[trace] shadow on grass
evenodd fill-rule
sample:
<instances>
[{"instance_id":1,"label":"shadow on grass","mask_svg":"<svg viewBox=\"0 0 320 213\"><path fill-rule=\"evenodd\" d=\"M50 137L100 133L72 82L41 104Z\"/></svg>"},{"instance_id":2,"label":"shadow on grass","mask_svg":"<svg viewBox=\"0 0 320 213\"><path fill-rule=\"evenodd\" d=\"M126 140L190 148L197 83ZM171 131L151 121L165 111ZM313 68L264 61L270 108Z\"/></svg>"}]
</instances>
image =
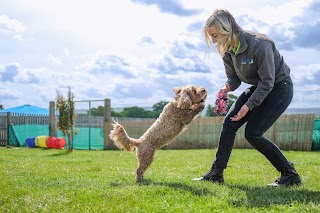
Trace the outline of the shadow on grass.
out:
<instances>
[{"instance_id":1,"label":"shadow on grass","mask_svg":"<svg viewBox=\"0 0 320 213\"><path fill-rule=\"evenodd\" d=\"M60 151L56 153L51 154L50 156L51 156L55 157L68 155L72 153L73 152L68 152L65 150L61 151Z\"/></svg>"},{"instance_id":2,"label":"shadow on grass","mask_svg":"<svg viewBox=\"0 0 320 213\"><path fill-rule=\"evenodd\" d=\"M302 188L296 187L260 187L236 184L223 184L229 188L236 193L245 193L246 196L235 199L231 199L227 202L235 206L242 206L244 202L247 206L256 207L268 207L272 205L286 205L292 203L307 204L311 203L315 205L320 205L320 191L310 191Z\"/></svg>"},{"instance_id":3,"label":"shadow on grass","mask_svg":"<svg viewBox=\"0 0 320 213\"><path fill-rule=\"evenodd\" d=\"M229 193L228 199L226 200L230 205L239 207L242 206L264 208L268 208L272 205L287 205L291 203L307 204L320 205L320 191L312 191L297 187L267 187L252 186L237 184L231 184L223 183L225 184L211 183L215 185L214 190L210 187L205 186L196 184L192 185L181 182L155 182L148 179L144 179L143 181L137 184L144 186L163 186L172 188L183 193L191 193L196 196L214 196L222 198L220 199L225 199L225 197L221 197L221 193L226 193L226 188L228 188L227 193ZM114 182L109 185L115 187L120 187L125 183L118 183Z\"/></svg>"},{"instance_id":4,"label":"shadow on grass","mask_svg":"<svg viewBox=\"0 0 320 213\"><path fill-rule=\"evenodd\" d=\"M162 185L167 186L176 190L181 190L186 191L198 196L219 196L220 190L218 190L219 186L226 187L230 189L228 203L234 206L242 206L244 205L252 207L264 207L268 208L272 205L286 205L290 203L308 204L312 203L316 205L320 205L320 191L310 191L302 188L296 187L267 187L252 186L235 184L226 184L212 183L218 187L213 190L211 188L207 188L203 186L199 187L199 185L190 186L190 185L178 182L161 182L157 183L153 182L147 180L143 185ZM247 196L238 196L244 194ZM226 191L224 189L220 189L223 191Z\"/></svg>"},{"instance_id":5,"label":"shadow on grass","mask_svg":"<svg viewBox=\"0 0 320 213\"><path fill-rule=\"evenodd\" d=\"M144 180L139 184L144 185L149 185L164 186L172 188L176 190L189 192L190 193L197 196L216 196L219 192L211 190L210 188L210 190L204 186L200 187L196 185L191 185L180 182L153 182L149 180Z\"/></svg>"},{"instance_id":6,"label":"shadow on grass","mask_svg":"<svg viewBox=\"0 0 320 213\"><path fill-rule=\"evenodd\" d=\"M173 188L173 189L184 193L185 192L191 193L196 196L215 196L217 193L204 187L200 187L196 185L191 185L179 182L155 182L148 179L143 179L140 183L136 183L137 185L144 186L161 186ZM123 183L117 183L114 182L110 183L110 186L114 187L118 187L123 185Z\"/></svg>"}]
</instances>

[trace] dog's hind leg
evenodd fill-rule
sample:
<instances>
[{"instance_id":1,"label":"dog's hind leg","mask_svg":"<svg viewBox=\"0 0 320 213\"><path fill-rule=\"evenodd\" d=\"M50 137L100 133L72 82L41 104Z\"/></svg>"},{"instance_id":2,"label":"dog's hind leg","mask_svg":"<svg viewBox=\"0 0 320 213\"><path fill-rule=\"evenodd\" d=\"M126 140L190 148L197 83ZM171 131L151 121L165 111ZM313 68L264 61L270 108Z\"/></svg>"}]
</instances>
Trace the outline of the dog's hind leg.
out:
<instances>
[{"instance_id":1,"label":"dog's hind leg","mask_svg":"<svg viewBox=\"0 0 320 213\"><path fill-rule=\"evenodd\" d=\"M156 150L145 150L141 151L140 149L137 149L138 167L136 171L136 181L139 182L143 179L143 176L148 167L150 166L154 158L154 155Z\"/></svg>"}]
</instances>

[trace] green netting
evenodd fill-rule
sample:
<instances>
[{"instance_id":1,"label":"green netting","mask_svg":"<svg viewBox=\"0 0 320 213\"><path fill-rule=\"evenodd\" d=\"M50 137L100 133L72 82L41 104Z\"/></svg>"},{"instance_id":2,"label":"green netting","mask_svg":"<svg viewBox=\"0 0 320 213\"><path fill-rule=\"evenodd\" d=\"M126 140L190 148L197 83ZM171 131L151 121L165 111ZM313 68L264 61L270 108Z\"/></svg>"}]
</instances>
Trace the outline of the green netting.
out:
<instances>
[{"instance_id":1,"label":"green netting","mask_svg":"<svg viewBox=\"0 0 320 213\"><path fill-rule=\"evenodd\" d=\"M79 130L78 134L74 136L73 148L75 149L92 150L97 150L104 149L104 144L103 129L101 128L77 128L75 129L79 129ZM58 131L57 136L58 137L63 137L63 135L61 131Z\"/></svg>"},{"instance_id":2,"label":"green netting","mask_svg":"<svg viewBox=\"0 0 320 213\"><path fill-rule=\"evenodd\" d=\"M9 145L16 146L25 146L25 142L27 138L34 138L38 136L49 136L49 125L40 125L30 124L28 125L11 125L9 128ZM73 148L76 149L93 150L104 149L104 145L103 128L78 128L80 133L74 137L74 141ZM57 137L64 137L61 131L57 131Z\"/></svg>"},{"instance_id":3,"label":"green netting","mask_svg":"<svg viewBox=\"0 0 320 213\"><path fill-rule=\"evenodd\" d=\"M316 119L314 123L313 137L312 144L312 150L320 150L320 119Z\"/></svg>"},{"instance_id":4,"label":"green netting","mask_svg":"<svg viewBox=\"0 0 320 213\"><path fill-rule=\"evenodd\" d=\"M25 146L25 142L27 138L31 138L36 137L42 135L49 135L49 125L42 125L31 124L27 125L10 125L11 129L11 131L9 128L9 145L18 146Z\"/></svg>"},{"instance_id":5,"label":"green netting","mask_svg":"<svg viewBox=\"0 0 320 213\"><path fill-rule=\"evenodd\" d=\"M320 119L316 119L314 122L314 130L320 130Z\"/></svg>"},{"instance_id":6,"label":"green netting","mask_svg":"<svg viewBox=\"0 0 320 213\"><path fill-rule=\"evenodd\" d=\"M8 130L9 134L8 132L8 138L9 140L8 145L15 146L20 146L20 144L18 138L17 139L16 134L12 125L11 124L8 128L9 132Z\"/></svg>"}]
</instances>

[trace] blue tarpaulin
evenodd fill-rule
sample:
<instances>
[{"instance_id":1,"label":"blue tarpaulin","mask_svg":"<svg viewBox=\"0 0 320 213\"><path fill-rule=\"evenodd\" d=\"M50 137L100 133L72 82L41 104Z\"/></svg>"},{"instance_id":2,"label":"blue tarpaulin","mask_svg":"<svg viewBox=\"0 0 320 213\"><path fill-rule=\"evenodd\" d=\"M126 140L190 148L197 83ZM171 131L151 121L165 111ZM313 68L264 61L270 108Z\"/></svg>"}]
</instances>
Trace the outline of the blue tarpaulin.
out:
<instances>
[{"instance_id":1,"label":"blue tarpaulin","mask_svg":"<svg viewBox=\"0 0 320 213\"><path fill-rule=\"evenodd\" d=\"M0 113L3 112L19 113L37 115L49 115L49 108L47 109L34 106L26 104L26 105L19 106L11 108L0 110Z\"/></svg>"}]
</instances>

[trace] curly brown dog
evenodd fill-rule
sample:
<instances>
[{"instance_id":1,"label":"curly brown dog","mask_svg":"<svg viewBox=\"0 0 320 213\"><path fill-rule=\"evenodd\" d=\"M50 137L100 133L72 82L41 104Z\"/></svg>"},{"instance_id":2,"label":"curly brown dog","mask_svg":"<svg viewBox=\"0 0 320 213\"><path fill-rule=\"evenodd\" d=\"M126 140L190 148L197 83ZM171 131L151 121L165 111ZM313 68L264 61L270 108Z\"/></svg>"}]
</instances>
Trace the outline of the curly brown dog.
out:
<instances>
[{"instance_id":1,"label":"curly brown dog","mask_svg":"<svg viewBox=\"0 0 320 213\"><path fill-rule=\"evenodd\" d=\"M176 137L184 131L187 127L204 109L204 103L207 96L207 92L204 87L197 87L193 85L186 85L186 86L174 88L175 96L164 108L159 117L143 135L139 139L135 139L128 136L124 128L117 122L115 122L109 136L119 148L128 151L133 151L135 147L137 151L138 167L136 171L136 181L139 182L143 179L143 175L152 162L154 158L155 151L165 145L169 144Z\"/></svg>"}]
</instances>

